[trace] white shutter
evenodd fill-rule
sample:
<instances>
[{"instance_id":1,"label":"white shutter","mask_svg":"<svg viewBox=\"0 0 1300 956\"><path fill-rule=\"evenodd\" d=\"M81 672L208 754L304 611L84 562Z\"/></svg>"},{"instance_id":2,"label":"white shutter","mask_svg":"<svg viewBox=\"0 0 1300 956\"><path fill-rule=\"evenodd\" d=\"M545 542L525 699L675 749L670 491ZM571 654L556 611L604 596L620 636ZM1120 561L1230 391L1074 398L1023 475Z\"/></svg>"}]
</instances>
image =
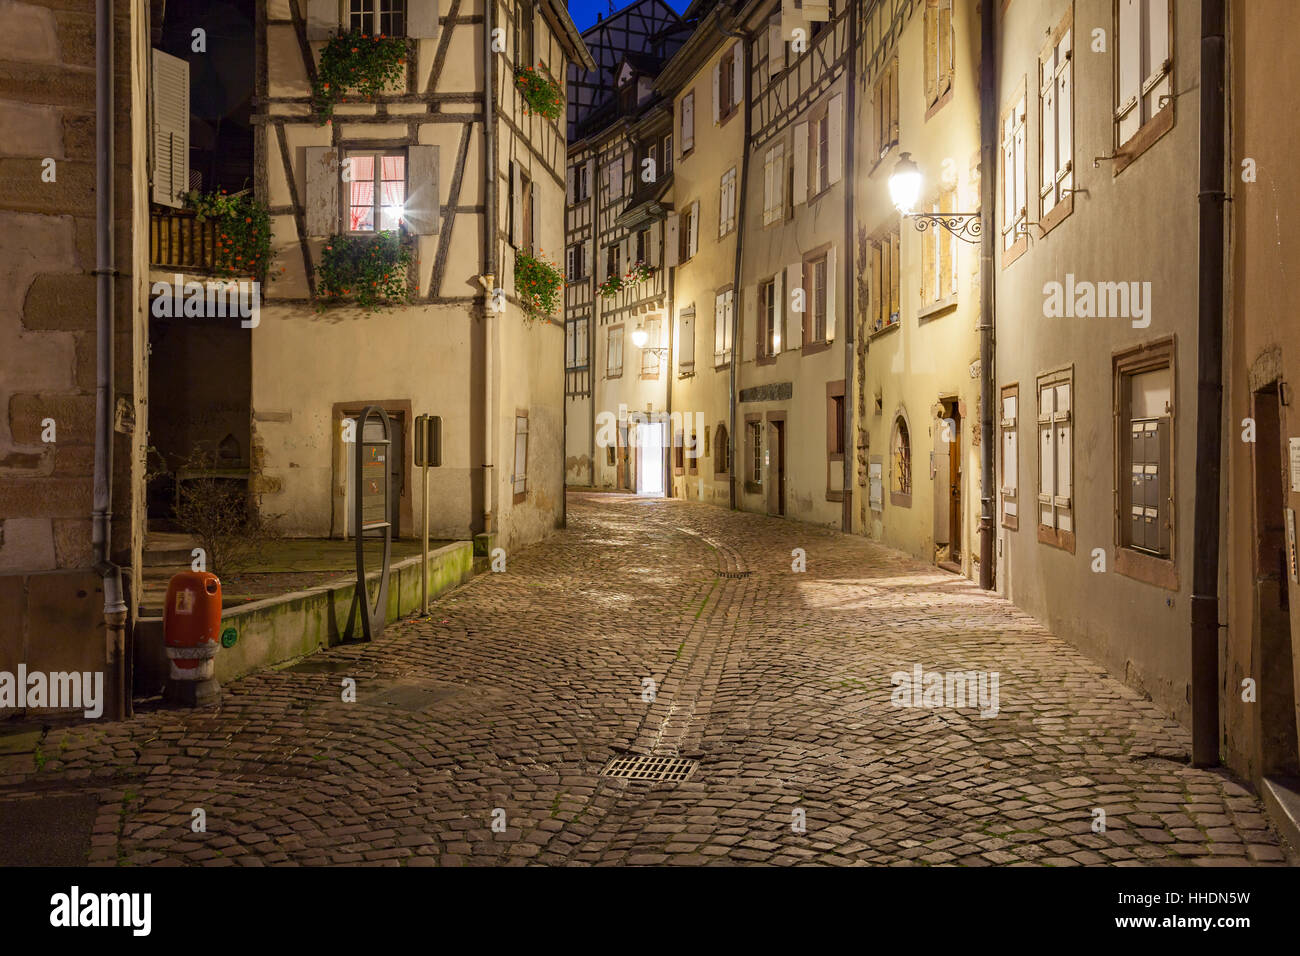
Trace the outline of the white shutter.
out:
<instances>
[{"instance_id":1,"label":"white shutter","mask_svg":"<svg viewBox=\"0 0 1300 956\"><path fill-rule=\"evenodd\" d=\"M677 266L679 261L680 239L679 235L680 221L679 215L675 213L668 216L665 229L665 264L668 268Z\"/></svg>"},{"instance_id":2,"label":"white shutter","mask_svg":"<svg viewBox=\"0 0 1300 956\"><path fill-rule=\"evenodd\" d=\"M836 322L836 306L838 286L837 255L836 245L832 245L827 254L826 277L826 339L828 343L834 339Z\"/></svg>"},{"instance_id":3,"label":"white shutter","mask_svg":"<svg viewBox=\"0 0 1300 956\"><path fill-rule=\"evenodd\" d=\"M768 71L769 77L774 76L785 69L785 49L779 16L770 20L767 33L768 37Z\"/></svg>"},{"instance_id":4,"label":"white shutter","mask_svg":"<svg viewBox=\"0 0 1300 956\"><path fill-rule=\"evenodd\" d=\"M590 198L591 193L597 189L595 177L595 162L594 158L588 158L585 163L587 190L587 195L584 195L584 199Z\"/></svg>"},{"instance_id":5,"label":"white shutter","mask_svg":"<svg viewBox=\"0 0 1300 956\"><path fill-rule=\"evenodd\" d=\"M757 301L756 288L752 286L743 291L742 306L742 342L754 342L754 355L759 356L759 346L756 330L756 311Z\"/></svg>"},{"instance_id":6,"label":"white shutter","mask_svg":"<svg viewBox=\"0 0 1300 956\"><path fill-rule=\"evenodd\" d=\"M407 36L414 38L435 38L438 32L439 14L439 0L407 0Z\"/></svg>"},{"instance_id":7,"label":"white shutter","mask_svg":"<svg viewBox=\"0 0 1300 956\"><path fill-rule=\"evenodd\" d=\"M683 313L680 318L678 340L678 367L684 369L693 369L695 362L695 318L693 309L688 313Z\"/></svg>"},{"instance_id":8,"label":"white shutter","mask_svg":"<svg viewBox=\"0 0 1300 956\"><path fill-rule=\"evenodd\" d=\"M773 340L773 354L779 354L786 346L784 339L784 323L783 318L785 310L784 272L777 272L773 279L773 315L772 320L774 329Z\"/></svg>"},{"instance_id":9,"label":"white shutter","mask_svg":"<svg viewBox=\"0 0 1300 956\"><path fill-rule=\"evenodd\" d=\"M1039 433L1040 485L1039 499L1040 524L1050 527L1054 526L1052 498L1055 492L1055 477L1054 432L1052 421L1055 389L1049 385L1039 388L1039 403L1038 426Z\"/></svg>"},{"instance_id":10,"label":"white shutter","mask_svg":"<svg viewBox=\"0 0 1300 956\"><path fill-rule=\"evenodd\" d=\"M511 160L510 165L511 177L511 195L510 244L516 248L520 247L522 243L523 205L522 196L522 176L518 162Z\"/></svg>"},{"instance_id":11,"label":"white shutter","mask_svg":"<svg viewBox=\"0 0 1300 956\"><path fill-rule=\"evenodd\" d=\"M771 221L771 217L773 186L773 161L774 151L770 149L765 153L764 166L763 216L763 221L765 225Z\"/></svg>"},{"instance_id":12,"label":"white shutter","mask_svg":"<svg viewBox=\"0 0 1300 956\"><path fill-rule=\"evenodd\" d=\"M727 293L715 295L715 343L714 347L715 365L720 363L726 349L726 326L728 321L727 308Z\"/></svg>"},{"instance_id":13,"label":"white shutter","mask_svg":"<svg viewBox=\"0 0 1300 956\"><path fill-rule=\"evenodd\" d=\"M841 180L843 167L843 94L835 94L830 101L828 115L828 184L833 185Z\"/></svg>"},{"instance_id":14,"label":"white shutter","mask_svg":"<svg viewBox=\"0 0 1300 956\"><path fill-rule=\"evenodd\" d=\"M598 284L603 285L608 278L608 252L606 247L601 247L600 252L599 259L597 264Z\"/></svg>"},{"instance_id":15,"label":"white shutter","mask_svg":"<svg viewBox=\"0 0 1300 956\"><path fill-rule=\"evenodd\" d=\"M735 290L729 290L724 295L725 316L723 333L724 337L724 351L729 354L734 350L733 333L733 324L735 320Z\"/></svg>"},{"instance_id":16,"label":"white shutter","mask_svg":"<svg viewBox=\"0 0 1300 956\"><path fill-rule=\"evenodd\" d=\"M809 301L809 290L804 287L803 263L793 263L786 268L786 293L788 306L788 338L787 349L802 348L804 335L803 328ZM795 310L794 303L796 290L802 290L802 308Z\"/></svg>"},{"instance_id":17,"label":"white shutter","mask_svg":"<svg viewBox=\"0 0 1300 956\"><path fill-rule=\"evenodd\" d=\"M331 235L338 231L339 203L339 167L337 151L330 147L305 147L305 225L308 236L317 237Z\"/></svg>"},{"instance_id":18,"label":"white shutter","mask_svg":"<svg viewBox=\"0 0 1300 956\"><path fill-rule=\"evenodd\" d=\"M633 254L634 249L630 235L623 237L620 243L620 255L619 264L624 274L630 271L633 261Z\"/></svg>"},{"instance_id":19,"label":"white shutter","mask_svg":"<svg viewBox=\"0 0 1300 956\"><path fill-rule=\"evenodd\" d=\"M1117 114L1116 118L1120 123L1120 143L1125 142L1140 126L1140 108L1133 112L1138 103L1142 81L1141 8L1144 0L1118 0L1118 28L1115 40L1118 63Z\"/></svg>"},{"instance_id":20,"label":"white shutter","mask_svg":"<svg viewBox=\"0 0 1300 956\"><path fill-rule=\"evenodd\" d=\"M154 49L152 53L153 117L153 201L176 209L183 205L183 194L188 191L189 168L188 161L190 126L189 65L187 61Z\"/></svg>"},{"instance_id":21,"label":"white shutter","mask_svg":"<svg viewBox=\"0 0 1300 956\"><path fill-rule=\"evenodd\" d=\"M589 238L585 242L585 247L583 261L583 271L582 278L590 277L595 261L595 246L594 239Z\"/></svg>"},{"instance_id":22,"label":"white shutter","mask_svg":"<svg viewBox=\"0 0 1300 956\"><path fill-rule=\"evenodd\" d=\"M415 145L408 148L408 192L403 217L410 232L416 235L434 235L439 232L440 220L439 177L439 146Z\"/></svg>"},{"instance_id":23,"label":"white shutter","mask_svg":"<svg viewBox=\"0 0 1300 956\"><path fill-rule=\"evenodd\" d=\"M662 231L662 223L656 222L651 226L648 240L649 248L648 252L649 264L652 268L659 269L661 261L661 250L660 246Z\"/></svg>"},{"instance_id":24,"label":"white shutter","mask_svg":"<svg viewBox=\"0 0 1300 956\"><path fill-rule=\"evenodd\" d=\"M570 206L574 204L575 198L575 176L576 168L570 165L566 170L566 204Z\"/></svg>"},{"instance_id":25,"label":"white shutter","mask_svg":"<svg viewBox=\"0 0 1300 956\"><path fill-rule=\"evenodd\" d=\"M720 88L720 80L721 64L719 63L714 65L712 73L712 117L714 125L719 124L721 108L720 97L721 93Z\"/></svg>"},{"instance_id":26,"label":"white shutter","mask_svg":"<svg viewBox=\"0 0 1300 956\"><path fill-rule=\"evenodd\" d=\"M683 98L681 112L681 149L683 153L689 152L693 148L694 140L694 97L692 92Z\"/></svg>"},{"instance_id":27,"label":"white shutter","mask_svg":"<svg viewBox=\"0 0 1300 956\"><path fill-rule=\"evenodd\" d=\"M1162 73L1164 62L1170 58L1169 27L1169 0L1145 0L1147 7L1147 31L1144 38L1146 46L1145 54L1145 81Z\"/></svg>"},{"instance_id":28,"label":"white shutter","mask_svg":"<svg viewBox=\"0 0 1300 956\"><path fill-rule=\"evenodd\" d=\"M1057 81L1057 98L1056 105L1058 117L1059 138L1057 150L1057 173L1063 172L1072 161L1073 150L1072 135L1072 60L1067 58ZM1067 56L1063 50L1061 56ZM1068 182L1063 183L1068 186Z\"/></svg>"},{"instance_id":29,"label":"white shutter","mask_svg":"<svg viewBox=\"0 0 1300 956\"><path fill-rule=\"evenodd\" d=\"M308 42L322 42L328 40L339 28L339 16L340 8L337 0L308 0L306 7L306 31Z\"/></svg>"},{"instance_id":30,"label":"white shutter","mask_svg":"<svg viewBox=\"0 0 1300 956\"><path fill-rule=\"evenodd\" d=\"M745 66L745 46L743 42L738 42L733 46L734 55L733 68L732 101L731 105L740 105L743 101Z\"/></svg>"},{"instance_id":31,"label":"white shutter","mask_svg":"<svg viewBox=\"0 0 1300 956\"><path fill-rule=\"evenodd\" d=\"M808 124L804 122L795 125L793 131L794 142L793 155L793 195L791 200L793 204L805 203L807 197L809 148L808 131Z\"/></svg>"},{"instance_id":32,"label":"white shutter","mask_svg":"<svg viewBox=\"0 0 1300 956\"><path fill-rule=\"evenodd\" d=\"M699 221L699 201L697 200L691 205L691 213L689 223L688 246L688 257L693 257L698 253Z\"/></svg>"}]
</instances>

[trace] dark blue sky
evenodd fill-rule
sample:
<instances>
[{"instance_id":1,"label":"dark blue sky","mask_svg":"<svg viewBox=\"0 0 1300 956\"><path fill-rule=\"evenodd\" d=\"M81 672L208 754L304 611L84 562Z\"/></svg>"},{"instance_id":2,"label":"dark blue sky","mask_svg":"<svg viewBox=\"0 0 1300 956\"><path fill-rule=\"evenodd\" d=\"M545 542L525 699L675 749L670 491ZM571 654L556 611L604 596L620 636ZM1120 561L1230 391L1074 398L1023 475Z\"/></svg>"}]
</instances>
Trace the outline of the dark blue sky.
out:
<instances>
[{"instance_id":1,"label":"dark blue sky","mask_svg":"<svg viewBox=\"0 0 1300 956\"><path fill-rule=\"evenodd\" d=\"M568 0L568 8L571 16L579 31L585 30L595 23L597 13L607 15L610 10L610 0ZM670 6L681 12L688 6L689 0L667 0ZM622 9L629 5L634 0L613 0L612 6L615 11Z\"/></svg>"}]
</instances>

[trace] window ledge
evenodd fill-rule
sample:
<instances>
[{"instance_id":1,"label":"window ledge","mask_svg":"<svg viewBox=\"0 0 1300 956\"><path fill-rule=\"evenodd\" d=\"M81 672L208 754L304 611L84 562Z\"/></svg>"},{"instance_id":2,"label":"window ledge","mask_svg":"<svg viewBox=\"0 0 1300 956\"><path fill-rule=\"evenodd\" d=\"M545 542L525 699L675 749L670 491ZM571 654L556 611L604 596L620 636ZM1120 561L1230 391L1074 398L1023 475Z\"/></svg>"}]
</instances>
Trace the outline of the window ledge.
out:
<instances>
[{"instance_id":1,"label":"window ledge","mask_svg":"<svg viewBox=\"0 0 1300 956\"><path fill-rule=\"evenodd\" d=\"M868 335L871 340L885 335L890 332L897 330L901 325L901 319L897 322L893 322L873 331Z\"/></svg>"},{"instance_id":2,"label":"window ledge","mask_svg":"<svg viewBox=\"0 0 1300 956\"><path fill-rule=\"evenodd\" d=\"M1040 236L1045 236L1073 213L1073 192L1070 195L1056 204L1050 211L1040 216L1039 226L1040 230Z\"/></svg>"},{"instance_id":3,"label":"window ledge","mask_svg":"<svg viewBox=\"0 0 1300 956\"><path fill-rule=\"evenodd\" d=\"M1011 247L1004 249L1001 263L1003 269L1007 268L1026 252L1028 248L1028 234L1022 234Z\"/></svg>"},{"instance_id":4,"label":"window ledge","mask_svg":"<svg viewBox=\"0 0 1300 956\"><path fill-rule=\"evenodd\" d=\"M1179 587L1179 577L1175 563L1170 559L1142 553L1127 547L1120 547L1116 549L1114 564L1116 572L1132 579L1171 591L1177 591Z\"/></svg>"},{"instance_id":5,"label":"window ledge","mask_svg":"<svg viewBox=\"0 0 1300 956\"><path fill-rule=\"evenodd\" d=\"M1040 542L1067 552L1071 554L1075 554L1075 533L1063 531L1039 524L1038 529L1038 538Z\"/></svg>"},{"instance_id":6,"label":"window ledge","mask_svg":"<svg viewBox=\"0 0 1300 956\"><path fill-rule=\"evenodd\" d=\"M816 354L828 350L831 345L831 341L821 340L804 343L801 348L801 352L805 356Z\"/></svg>"},{"instance_id":7,"label":"window ledge","mask_svg":"<svg viewBox=\"0 0 1300 956\"><path fill-rule=\"evenodd\" d=\"M1124 144L1120 146L1116 153L1113 176L1117 176L1170 130L1174 124L1173 105L1172 100L1166 108L1150 119Z\"/></svg>"},{"instance_id":8,"label":"window ledge","mask_svg":"<svg viewBox=\"0 0 1300 956\"><path fill-rule=\"evenodd\" d=\"M910 508L912 503L912 493L898 493L891 490L890 495L890 502L895 505Z\"/></svg>"},{"instance_id":9,"label":"window ledge","mask_svg":"<svg viewBox=\"0 0 1300 956\"><path fill-rule=\"evenodd\" d=\"M952 295L924 307L917 312L918 321L922 321L940 316L956 310L958 303L957 295Z\"/></svg>"}]
</instances>

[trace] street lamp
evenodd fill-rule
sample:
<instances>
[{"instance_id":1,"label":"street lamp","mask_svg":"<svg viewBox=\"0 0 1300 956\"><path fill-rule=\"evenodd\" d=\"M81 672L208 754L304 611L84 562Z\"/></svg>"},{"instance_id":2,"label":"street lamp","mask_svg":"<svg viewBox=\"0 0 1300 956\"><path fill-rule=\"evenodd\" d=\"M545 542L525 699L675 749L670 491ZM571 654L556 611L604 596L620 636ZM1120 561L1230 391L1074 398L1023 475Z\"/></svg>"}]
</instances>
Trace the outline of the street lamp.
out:
<instances>
[{"instance_id":1,"label":"street lamp","mask_svg":"<svg viewBox=\"0 0 1300 956\"><path fill-rule=\"evenodd\" d=\"M974 244L979 243L982 232L981 214L977 213L913 213L921 192L922 176L919 166L912 160L910 152L903 152L888 182L891 198L902 217L913 219L917 231L923 232L935 225L941 226L959 239Z\"/></svg>"},{"instance_id":2,"label":"street lamp","mask_svg":"<svg viewBox=\"0 0 1300 956\"><path fill-rule=\"evenodd\" d=\"M638 349L655 353L661 355L667 351L666 347L647 347L648 339L648 334L642 326L638 326L632 333L632 339L633 343Z\"/></svg>"}]
</instances>

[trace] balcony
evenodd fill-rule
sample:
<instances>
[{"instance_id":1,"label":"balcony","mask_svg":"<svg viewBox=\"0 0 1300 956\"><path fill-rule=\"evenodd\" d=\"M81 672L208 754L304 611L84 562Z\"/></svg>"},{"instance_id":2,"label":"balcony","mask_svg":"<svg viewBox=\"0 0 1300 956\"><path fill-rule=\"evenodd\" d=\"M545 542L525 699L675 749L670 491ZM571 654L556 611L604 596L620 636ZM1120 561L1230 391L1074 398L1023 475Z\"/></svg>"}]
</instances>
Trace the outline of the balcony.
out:
<instances>
[{"instance_id":1,"label":"balcony","mask_svg":"<svg viewBox=\"0 0 1300 956\"><path fill-rule=\"evenodd\" d=\"M204 274L216 272L218 220L211 218L199 223L194 211L185 209L173 209L154 206L150 212L150 266L182 272Z\"/></svg>"}]
</instances>

